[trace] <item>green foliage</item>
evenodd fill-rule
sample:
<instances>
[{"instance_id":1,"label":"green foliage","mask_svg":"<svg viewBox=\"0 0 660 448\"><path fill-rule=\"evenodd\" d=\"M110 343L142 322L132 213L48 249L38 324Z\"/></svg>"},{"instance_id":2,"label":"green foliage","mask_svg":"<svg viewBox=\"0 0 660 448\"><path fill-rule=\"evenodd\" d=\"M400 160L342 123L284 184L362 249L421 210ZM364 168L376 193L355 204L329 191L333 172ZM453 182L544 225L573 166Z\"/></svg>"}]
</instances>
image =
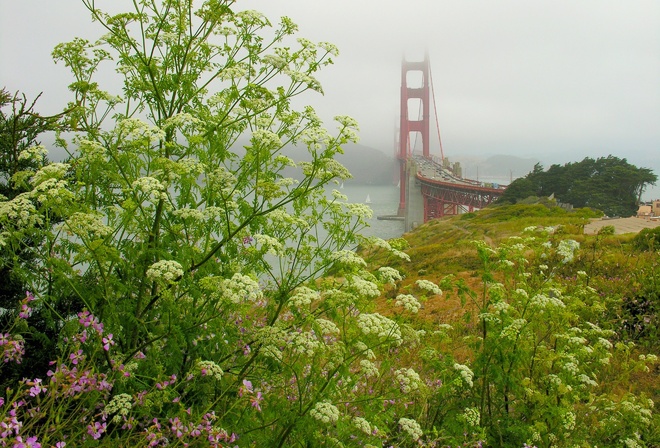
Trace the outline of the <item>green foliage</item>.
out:
<instances>
[{"instance_id":1,"label":"green foliage","mask_svg":"<svg viewBox=\"0 0 660 448\"><path fill-rule=\"evenodd\" d=\"M295 111L291 100L307 91L322 91L314 75L337 54L334 46L292 39L296 26L285 17L277 27L257 12L233 10L234 1L209 0L196 7L191 0L134 3L134 11L109 16L88 0L82 0L105 34L93 43L82 38L57 46L52 55L71 69L73 99L64 117L73 133L58 133L58 142L71 156L65 163L45 163L30 146L25 150L30 162L19 177L26 189L0 201L1 261L30 292L5 313L0 343L6 387L0 406L4 445L83 446L440 446L460 444L475 446L586 446L657 445L650 399L635 391L623 393L608 386L644 373L657 358L637 352L629 339L616 340L609 309L624 310L622 298L596 289L595 272L614 269L602 252L611 236L601 235L588 253L567 232L568 225L579 227L593 212L586 209L571 213L548 204L504 206L481 211L468 218L428 223L409 236L388 241L358 236L372 210L350 202L330 185L350 175L335 159L345 143L356 140L356 123L348 117L337 117L338 131L332 136L309 106ZM53 342L49 372L35 372L20 380L5 373L34 356L26 342L38 317ZM420 323L415 315L443 296L459 299L461 321ZM475 267L471 276L448 276L438 284L426 279L406 280L406 270L437 277L437 259L447 253L456 265ZM122 96L104 91L95 74L106 64L113 64L123 83ZM635 279L649 301L657 291L655 267ZM294 160L280 153L285 144L295 144L301 160ZM391 300L385 310L375 301L384 291ZM386 262L389 266L370 265L353 250L359 246L371 263ZM448 240L424 246L436 234ZM421 256L423 265L411 263L410 254ZM522 231L523 236L495 242Z\"/></svg>"},{"instance_id":2,"label":"green foliage","mask_svg":"<svg viewBox=\"0 0 660 448\"><path fill-rule=\"evenodd\" d=\"M643 229L634 237L633 242L634 247L639 250L644 251L656 251L660 249L660 226L655 228L649 228Z\"/></svg>"},{"instance_id":3,"label":"green foliage","mask_svg":"<svg viewBox=\"0 0 660 448\"><path fill-rule=\"evenodd\" d=\"M523 201L530 197L554 197L561 202L571 204L576 207L587 207L599 210L609 216L633 216L636 212L639 199L646 186L655 184L657 177L649 168L638 168L625 160L610 155L596 159L586 158L580 162L569 163L562 166L553 164L545 173L540 165L535 166L535 170L526 176L512 182L498 202L503 203L514 203Z\"/></svg>"},{"instance_id":4,"label":"green foliage","mask_svg":"<svg viewBox=\"0 0 660 448\"><path fill-rule=\"evenodd\" d=\"M34 172L42 168L48 163L46 157L47 150L40 144L39 139L44 133L64 128L59 121L59 116L45 117L37 113L35 109L39 97L30 102L24 94L11 94L3 88L0 92L0 200L13 199L31 189L29 179ZM50 325L48 311L34 313L29 330L25 332L24 345L33 355L21 365L12 365L5 373L0 385L6 385L5 381L14 381L34 372L46 372L48 365L49 357L54 349L53 332ZM20 311L18 304L26 297L26 285L21 277L21 269L15 269L11 264L0 263L0 328L8 328L11 322ZM11 226L13 221L19 220L18 210L10 206L11 202L0 202L1 214L10 219L6 222L0 217L0 247L7 243L3 238L7 226ZM39 241L27 237L12 255L23 264L34 263L32 249Z\"/></svg>"},{"instance_id":5,"label":"green foliage","mask_svg":"<svg viewBox=\"0 0 660 448\"><path fill-rule=\"evenodd\" d=\"M470 286L462 281L457 284L457 292L467 306L476 311L477 319L468 318L462 328L455 326L449 337L455 338L462 333L462 340L468 342L472 353L469 371L457 366L470 391L462 393L453 388L449 392L438 389L434 402L436 407L427 423L453 444L466 441L456 438L462 426L454 416L469 412L477 417L477 424L463 434L483 435L491 446L610 446L635 443L639 446L653 446L651 410L654 404L645 397L631 394L621 397L607 386L609 364L616 362L619 376L645 368L645 362L655 363L655 356L636 360L632 354L634 344L610 342L617 333L600 325L598 320L603 308L599 293L589 286L589 274L580 270L575 274L579 245L575 240L555 238L549 229L530 227L522 237L515 237L495 248L481 241L476 241L477 253L482 265L480 286ZM442 369L434 360L434 369ZM573 274L574 281L564 280Z\"/></svg>"}]
</instances>

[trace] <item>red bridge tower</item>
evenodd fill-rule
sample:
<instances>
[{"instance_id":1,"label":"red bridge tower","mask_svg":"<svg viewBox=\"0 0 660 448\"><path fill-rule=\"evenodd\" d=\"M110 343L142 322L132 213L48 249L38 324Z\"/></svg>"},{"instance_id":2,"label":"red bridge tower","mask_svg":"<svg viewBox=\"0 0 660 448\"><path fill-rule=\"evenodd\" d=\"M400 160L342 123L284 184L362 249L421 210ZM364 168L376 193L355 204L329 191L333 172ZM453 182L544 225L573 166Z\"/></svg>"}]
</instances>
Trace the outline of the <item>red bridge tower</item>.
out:
<instances>
[{"instance_id":1,"label":"red bridge tower","mask_svg":"<svg viewBox=\"0 0 660 448\"><path fill-rule=\"evenodd\" d=\"M406 61L405 56L402 62L401 83L401 108L398 157L400 165L400 201L398 211L398 216L404 216L406 208L406 161L411 154L411 133L418 132L421 136L423 147L423 156L429 158L430 103L430 83L429 56L426 52L423 61L412 62ZM411 119L409 108L409 101L411 99L420 99L422 112L421 118ZM408 87L408 73L416 71L421 72L421 87Z\"/></svg>"}]
</instances>

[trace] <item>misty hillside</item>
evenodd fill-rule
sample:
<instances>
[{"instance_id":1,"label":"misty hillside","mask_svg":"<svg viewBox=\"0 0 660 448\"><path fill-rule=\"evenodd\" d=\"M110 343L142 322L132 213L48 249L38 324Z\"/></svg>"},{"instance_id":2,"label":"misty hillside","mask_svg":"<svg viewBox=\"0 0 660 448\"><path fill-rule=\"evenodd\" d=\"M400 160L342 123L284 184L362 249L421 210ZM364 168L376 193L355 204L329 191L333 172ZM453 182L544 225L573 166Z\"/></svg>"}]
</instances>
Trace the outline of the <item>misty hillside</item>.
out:
<instances>
[{"instance_id":1,"label":"misty hillside","mask_svg":"<svg viewBox=\"0 0 660 448\"><path fill-rule=\"evenodd\" d=\"M351 182L364 185L380 185L395 184L398 179L398 166L394 157L374 148L358 144L349 144L343 145L344 154L338 154L336 159L349 170L352 175ZM305 151L301 151L291 145L283 149L283 153L297 161L302 160L309 160L309 156ZM295 176L292 172L290 175Z\"/></svg>"}]
</instances>

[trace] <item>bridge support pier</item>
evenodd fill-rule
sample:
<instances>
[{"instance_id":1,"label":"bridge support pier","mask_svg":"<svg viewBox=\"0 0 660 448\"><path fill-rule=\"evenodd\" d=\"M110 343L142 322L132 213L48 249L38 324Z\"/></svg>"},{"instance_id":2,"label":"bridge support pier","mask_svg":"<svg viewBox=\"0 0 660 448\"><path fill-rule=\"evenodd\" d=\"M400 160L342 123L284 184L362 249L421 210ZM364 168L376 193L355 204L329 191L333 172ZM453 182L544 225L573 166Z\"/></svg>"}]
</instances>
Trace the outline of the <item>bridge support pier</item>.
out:
<instances>
[{"instance_id":1,"label":"bridge support pier","mask_svg":"<svg viewBox=\"0 0 660 448\"><path fill-rule=\"evenodd\" d=\"M413 159L409 159L404 172L405 176L402 181L405 180L406 186L405 190L406 192L405 205L406 207L403 214L405 217L405 230L407 233L425 222L425 199L421 191L421 185L416 177L417 171L417 166Z\"/></svg>"}]
</instances>

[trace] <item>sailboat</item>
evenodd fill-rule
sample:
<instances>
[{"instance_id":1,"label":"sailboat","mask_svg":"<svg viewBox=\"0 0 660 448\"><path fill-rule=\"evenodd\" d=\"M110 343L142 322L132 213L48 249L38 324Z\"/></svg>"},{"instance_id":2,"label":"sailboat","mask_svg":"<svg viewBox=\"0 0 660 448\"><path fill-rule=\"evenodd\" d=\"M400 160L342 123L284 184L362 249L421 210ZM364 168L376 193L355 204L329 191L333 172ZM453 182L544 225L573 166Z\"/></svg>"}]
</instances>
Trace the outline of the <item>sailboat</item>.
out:
<instances>
[{"instance_id":1,"label":"sailboat","mask_svg":"<svg viewBox=\"0 0 660 448\"><path fill-rule=\"evenodd\" d=\"M369 194L367 194L367 196L365 200L366 205L367 204L371 203L371 199Z\"/></svg>"}]
</instances>

